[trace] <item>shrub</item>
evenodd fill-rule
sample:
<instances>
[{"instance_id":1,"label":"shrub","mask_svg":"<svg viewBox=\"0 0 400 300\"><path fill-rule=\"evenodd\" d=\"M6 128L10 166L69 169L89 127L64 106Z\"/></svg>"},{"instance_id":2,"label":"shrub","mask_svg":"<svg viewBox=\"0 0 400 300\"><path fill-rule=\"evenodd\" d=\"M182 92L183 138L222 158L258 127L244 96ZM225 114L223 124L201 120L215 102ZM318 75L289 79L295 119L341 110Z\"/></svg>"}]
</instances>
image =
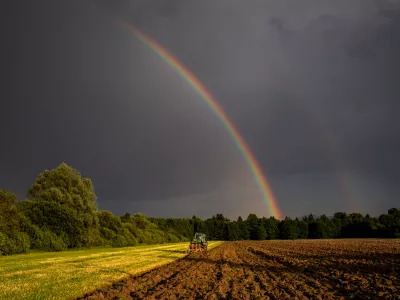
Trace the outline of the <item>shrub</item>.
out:
<instances>
[{"instance_id":1,"label":"shrub","mask_svg":"<svg viewBox=\"0 0 400 300\"><path fill-rule=\"evenodd\" d=\"M137 237L138 231L137 233L138 229L131 223L123 223L123 228L128 230L134 237Z\"/></svg>"},{"instance_id":2,"label":"shrub","mask_svg":"<svg viewBox=\"0 0 400 300\"><path fill-rule=\"evenodd\" d=\"M116 235L116 233L112 230L111 230L108 228L104 227L100 227L100 231L101 235L105 238L104 239L108 240L112 240Z\"/></svg>"},{"instance_id":3,"label":"shrub","mask_svg":"<svg viewBox=\"0 0 400 300\"><path fill-rule=\"evenodd\" d=\"M14 241L13 241L6 235L0 232L0 254L5 255L10 255L14 253L15 245Z\"/></svg>"},{"instance_id":4,"label":"shrub","mask_svg":"<svg viewBox=\"0 0 400 300\"><path fill-rule=\"evenodd\" d=\"M81 247L85 242L85 229L83 224L83 220L74 209L56 202L36 200L38 201L28 201L25 208L31 222L41 228L45 227L59 236L64 236L65 232L69 238L63 241L70 247Z\"/></svg>"},{"instance_id":5,"label":"shrub","mask_svg":"<svg viewBox=\"0 0 400 300\"><path fill-rule=\"evenodd\" d=\"M49 230L47 229L42 230L36 226L32 225L33 233L31 237L32 243L32 248L45 251L61 251L67 249L67 245L65 241L64 241L62 237L58 236Z\"/></svg>"},{"instance_id":6,"label":"shrub","mask_svg":"<svg viewBox=\"0 0 400 300\"><path fill-rule=\"evenodd\" d=\"M120 217L116 216L113 215L111 211L102 210L97 212L97 216L99 221L100 226L112 230L116 233L119 233L122 228L122 223Z\"/></svg>"},{"instance_id":7,"label":"shrub","mask_svg":"<svg viewBox=\"0 0 400 300\"><path fill-rule=\"evenodd\" d=\"M52 239L50 246L50 250L47 251L54 251L58 252L67 249L67 245L61 238L57 237L55 238L57 239Z\"/></svg>"},{"instance_id":8,"label":"shrub","mask_svg":"<svg viewBox=\"0 0 400 300\"><path fill-rule=\"evenodd\" d=\"M106 245L106 241L102 236L99 230L97 229L90 229L87 236L88 240L87 244L89 247L104 246Z\"/></svg>"},{"instance_id":9,"label":"shrub","mask_svg":"<svg viewBox=\"0 0 400 300\"><path fill-rule=\"evenodd\" d=\"M127 242L125 238L122 235L118 234L112 239L112 246L115 247L125 247L127 246Z\"/></svg>"},{"instance_id":10,"label":"shrub","mask_svg":"<svg viewBox=\"0 0 400 300\"><path fill-rule=\"evenodd\" d=\"M168 233L167 237L167 241L171 243L180 242L180 241L179 237L175 236L174 234Z\"/></svg>"},{"instance_id":11,"label":"shrub","mask_svg":"<svg viewBox=\"0 0 400 300\"><path fill-rule=\"evenodd\" d=\"M11 232L16 232L20 231L20 215L19 215L16 203L16 196L10 192L0 188L0 231L4 234L8 234Z\"/></svg>"},{"instance_id":12,"label":"shrub","mask_svg":"<svg viewBox=\"0 0 400 300\"><path fill-rule=\"evenodd\" d=\"M123 236L125 239L128 247L129 246L134 246L138 244L138 241L136 239L130 232L127 228L124 228L123 231Z\"/></svg>"},{"instance_id":13,"label":"shrub","mask_svg":"<svg viewBox=\"0 0 400 300\"><path fill-rule=\"evenodd\" d=\"M28 234L24 232L18 232L14 234L13 235L11 240L15 241L14 242L15 248L14 246L13 253L26 253L29 251L31 244L30 239Z\"/></svg>"}]
</instances>

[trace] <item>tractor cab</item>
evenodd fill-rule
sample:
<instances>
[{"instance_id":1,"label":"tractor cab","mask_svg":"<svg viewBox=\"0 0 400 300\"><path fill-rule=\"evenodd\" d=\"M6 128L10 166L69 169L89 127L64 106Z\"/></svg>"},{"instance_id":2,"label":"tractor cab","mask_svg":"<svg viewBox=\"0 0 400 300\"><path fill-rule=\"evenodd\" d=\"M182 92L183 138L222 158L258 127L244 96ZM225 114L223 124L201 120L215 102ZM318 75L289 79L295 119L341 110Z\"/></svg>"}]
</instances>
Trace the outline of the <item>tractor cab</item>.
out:
<instances>
[{"instance_id":1,"label":"tractor cab","mask_svg":"<svg viewBox=\"0 0 400 300\"><path fill-rule=\"evenodd\" d=\"M193 240L197 242L195 243L202 243L200 244L206 243L206 235L201 233L195 233L194 239Z\"/></svg>"}]
</instances>

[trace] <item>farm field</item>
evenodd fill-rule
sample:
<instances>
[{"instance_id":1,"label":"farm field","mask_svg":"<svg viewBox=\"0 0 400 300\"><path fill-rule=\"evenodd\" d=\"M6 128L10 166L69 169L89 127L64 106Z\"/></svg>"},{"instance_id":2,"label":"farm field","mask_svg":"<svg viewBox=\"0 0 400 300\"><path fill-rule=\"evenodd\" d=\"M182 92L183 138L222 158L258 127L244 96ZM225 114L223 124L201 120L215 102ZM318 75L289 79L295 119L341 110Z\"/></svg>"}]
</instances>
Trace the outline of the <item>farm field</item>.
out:
<instances>
[{"instance_id":1,"label":"farm field","mask_svg":"<svg viewBox=\"0 0 400 300\"><path fill-rule=\"evenodd\" d=\"M77 299L400 299L400 240L355 239L351 240L308 240L286 241L248 241L226 242L206 254L194 253L169 265L148 272L140 276L128 278L115 283L112 287Z\"/></svg>"},{"instance_id":2,"label":"farm field","mask_svg":"<svg viewBox=\"0 0 400 300\"><path fill-rule=\"evenodd\" d=\"M0 257L0 299L70 299L109 285L125 277L136 275L172 262L185 256L188 242L180 243L145 246L139 246L123 248L108 248L74 251L34 253ZM210 242L209 249L218 246L222 242Z\"/></svg>"}]
</instances>

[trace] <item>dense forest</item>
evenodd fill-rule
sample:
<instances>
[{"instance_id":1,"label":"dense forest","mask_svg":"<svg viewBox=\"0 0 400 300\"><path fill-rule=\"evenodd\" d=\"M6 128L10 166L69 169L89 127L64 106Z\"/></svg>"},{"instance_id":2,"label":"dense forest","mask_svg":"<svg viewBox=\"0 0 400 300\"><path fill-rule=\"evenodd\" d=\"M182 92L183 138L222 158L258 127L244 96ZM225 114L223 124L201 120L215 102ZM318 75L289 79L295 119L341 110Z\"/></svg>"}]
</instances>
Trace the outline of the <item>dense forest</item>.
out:
<instances>
[{"instance_id":1,"label":"dense forest","mask_svg":"<svg viewBox=\"0 0 400 300\"><path fill-rule=\"evenodd\" d=\"M54 169L45 171L39 175L28 191L26 200L17 201L16 196L9 191L0 188L0 254L5 255L27 252L31 249L46 251L60 251L72 248L109 247L122 247L140 244L151 244L189 241L195 232L205 232L210 240L231 240L302 239L353 238L380 237L391 238L400 236L400 210L395 208L390 209L387 214L383 214L377 217L355 213L347 214L339 211L330 217L324 215L317 217L311 214L302 218L278 220L273 217L267 218L251 214L245 219L239 218L235 221L230 220L221 214L217 214L209 219L203 220L194 216L190 218L151 218L139 213L116 216L110 211L98 210L93 184L89 178L85 178L76 170L63 163Z\"/></svg>"}]
</instances>

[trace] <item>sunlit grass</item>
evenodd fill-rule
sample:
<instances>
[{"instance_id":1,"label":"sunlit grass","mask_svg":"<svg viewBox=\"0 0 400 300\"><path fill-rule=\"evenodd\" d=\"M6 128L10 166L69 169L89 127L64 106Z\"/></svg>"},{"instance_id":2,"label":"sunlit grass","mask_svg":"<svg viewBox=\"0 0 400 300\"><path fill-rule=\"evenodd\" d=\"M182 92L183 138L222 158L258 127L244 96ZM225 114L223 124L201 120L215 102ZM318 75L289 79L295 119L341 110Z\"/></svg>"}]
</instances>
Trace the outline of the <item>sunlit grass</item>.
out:
<instances>
[{"instance_id":1,"label":"sunlit grass","mask_svg":"<svg viewBox=\"0 0 400 300\"><path fill-rule=\"evenodd\" d=\"M185 256L188 242L180 243L120 248L108 248L59 252L55 253L43 252L0 257L0 299L68 299L80 296L86 293L108 285L130 275L136 275L169 263ZM221 244L223 242L209 242L209 250Z\"/></svg>"}]
</instances>

